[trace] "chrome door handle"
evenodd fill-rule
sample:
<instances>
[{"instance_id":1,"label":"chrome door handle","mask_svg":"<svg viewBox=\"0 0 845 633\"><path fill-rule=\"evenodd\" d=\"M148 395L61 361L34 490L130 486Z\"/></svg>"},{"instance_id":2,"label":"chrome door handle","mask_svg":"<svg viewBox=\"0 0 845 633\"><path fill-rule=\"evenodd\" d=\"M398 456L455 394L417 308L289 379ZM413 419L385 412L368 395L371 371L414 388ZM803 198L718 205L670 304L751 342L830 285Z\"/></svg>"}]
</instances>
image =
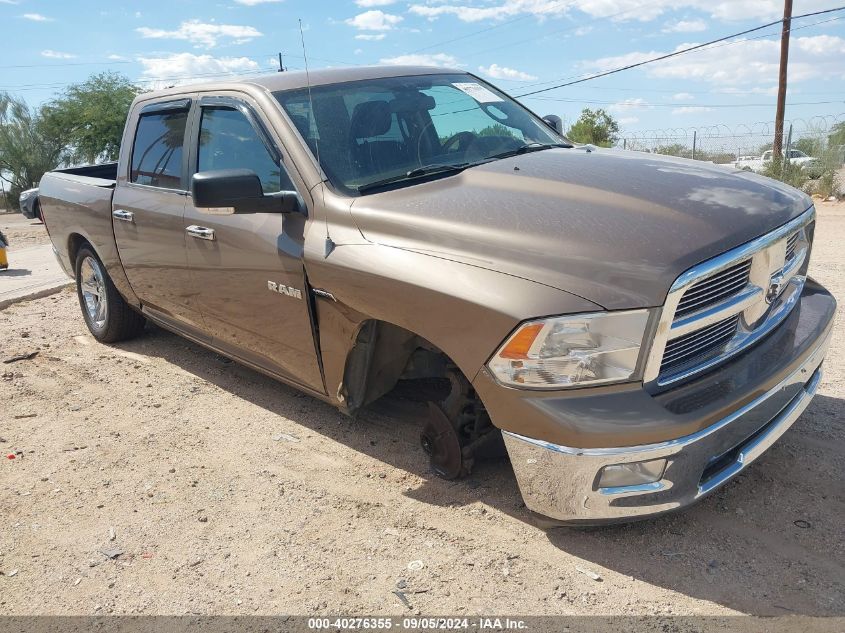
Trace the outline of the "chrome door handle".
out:
<instances>
[{"instance_id":1,"label":"chrome door handle","mask_svg":"<svg viewBox=\"0 0 845 633\"><path fill-rule=\"evenodd\" d=\"M129 211L121 210L114 210L112 214L114 218L120 220L128 222L134 222L134 213Z\"/></svg>"},{"instance_id":2,"label":"chrome door handle","mask_svg":"<svg viewBox=\"0 0 845 633\"><path fill-rule=\"evenodd\" d=\"M191 236L199 239L210 240L214 240L214 230L212 229L196 225L191 225L186 228L186 232Z\"/></svg>"}]
</instances>

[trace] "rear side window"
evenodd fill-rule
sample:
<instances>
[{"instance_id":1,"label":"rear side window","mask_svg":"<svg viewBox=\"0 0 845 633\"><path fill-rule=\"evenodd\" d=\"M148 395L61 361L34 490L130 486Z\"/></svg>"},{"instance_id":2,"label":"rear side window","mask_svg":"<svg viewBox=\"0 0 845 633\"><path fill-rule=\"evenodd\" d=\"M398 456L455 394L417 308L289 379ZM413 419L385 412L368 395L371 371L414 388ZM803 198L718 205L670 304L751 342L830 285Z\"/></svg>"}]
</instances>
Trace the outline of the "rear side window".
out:
<instances>
[{"instance_id":1,"label":"rear side window","mask_svg":"<svg viewBox=\"0 0 845 633\"><path fill-rule=\"evenodd\" d=\"M197 171L245 168L254 171L260 179L264 193L294 190L291 180L268 150L251 123L242 112L228 107L203 108L200 130Z\"/></svg>"},{"instance_id":2,"label":"rear side window","mask_svg":"<svg viewBox=\"0 0 845 633\"><path fill-rule=\"evenodd\" d=\"M188 111L153 113L141 116L137 127L132 154L130 180L134 183L172 189L182 189L182 153Z\"/></svg>"}]
</instances>

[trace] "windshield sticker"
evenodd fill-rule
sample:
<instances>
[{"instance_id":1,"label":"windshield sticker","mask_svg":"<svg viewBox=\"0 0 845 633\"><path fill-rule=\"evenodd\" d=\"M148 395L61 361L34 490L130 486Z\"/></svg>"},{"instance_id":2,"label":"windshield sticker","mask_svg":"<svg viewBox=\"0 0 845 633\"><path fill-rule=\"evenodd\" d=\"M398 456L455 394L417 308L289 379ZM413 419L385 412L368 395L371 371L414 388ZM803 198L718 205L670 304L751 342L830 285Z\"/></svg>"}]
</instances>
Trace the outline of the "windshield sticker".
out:
<instances>
[{"instance_id":1,"label":"windshield sticker","mask_svg":"<svg viewBox=\"0 0 845 633\"><path fill-rule=\"evenodd\" d=\"M454 86L468 95L480 103L488 103L501 102L504 100L488 89L475 82L465 82L461 83L453 83Z\"/></svg>"}]
</instances>

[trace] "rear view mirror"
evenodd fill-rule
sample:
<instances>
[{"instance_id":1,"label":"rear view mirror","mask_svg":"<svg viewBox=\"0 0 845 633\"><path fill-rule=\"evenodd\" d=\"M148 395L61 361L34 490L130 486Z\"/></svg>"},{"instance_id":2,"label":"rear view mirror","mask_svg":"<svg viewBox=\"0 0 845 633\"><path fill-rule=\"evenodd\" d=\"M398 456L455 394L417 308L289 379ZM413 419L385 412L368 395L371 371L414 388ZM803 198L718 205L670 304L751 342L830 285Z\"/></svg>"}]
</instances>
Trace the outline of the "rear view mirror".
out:
<instances>
[{"instance_id":1,"label":"rear view mirror","mask_svg":"<svg viewBox=\"0 0 845 633\"><path fill-rule=\"evenodd\" d=\"M543 117L543 121L550 127L556 131L559 135L563 136L563 122L560 116L554 115L547 115Z\"/></svg>"},{"instance_id":2,"label":"rear view mirror","mask_svg":"<svg viewBox=\"0 0 845 633\"><path fill-rule=\"evenodd\" d=\"M191 189L194 205L200 212L217 215L226 215L236 213L290 213L301 210L301 203L297 192L288 191L269 194L264 194L260 180L256 173L248 169L228 169L194 173L191 183Z\"/></svg>"}]
</instances>

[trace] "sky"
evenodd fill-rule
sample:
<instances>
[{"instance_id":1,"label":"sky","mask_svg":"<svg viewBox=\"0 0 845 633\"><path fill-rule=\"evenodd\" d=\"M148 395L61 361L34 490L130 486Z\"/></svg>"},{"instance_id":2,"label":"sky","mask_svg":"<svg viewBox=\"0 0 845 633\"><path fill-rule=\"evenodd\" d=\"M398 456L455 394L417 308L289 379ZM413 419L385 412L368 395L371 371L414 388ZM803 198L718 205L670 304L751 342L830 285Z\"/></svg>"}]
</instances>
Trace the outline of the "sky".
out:
<instances>
[{"instance_id":1,"label":"sky","mask_svg":"<svg viewBox=\"0 0 845 633\"><path fill-rule=\"evenodd\" d=\"M304 69L298 22L302 22L310 67L406 63L449 66L475 73L515 96L660 55L780 19L784 7L780 0L153 0L138 2L72 0L0 0L0 20L3 36L0 46L0 90L22 97L35 106L57 96L67 84L84 81L90 74L112 69L152 88L235 74L251 75L277 71L279 51L288 70ZM736 40L614 75L521 99L538 114L559 114L570 124L584 107L605 108L619 121L623 132L718 125L749 125L774 119L780 40L779 24ZM845 115L845 11L793 21L786 119ZM845 0L794 0L794 15L843 6Z\"/></svg>"}]
</instances>

